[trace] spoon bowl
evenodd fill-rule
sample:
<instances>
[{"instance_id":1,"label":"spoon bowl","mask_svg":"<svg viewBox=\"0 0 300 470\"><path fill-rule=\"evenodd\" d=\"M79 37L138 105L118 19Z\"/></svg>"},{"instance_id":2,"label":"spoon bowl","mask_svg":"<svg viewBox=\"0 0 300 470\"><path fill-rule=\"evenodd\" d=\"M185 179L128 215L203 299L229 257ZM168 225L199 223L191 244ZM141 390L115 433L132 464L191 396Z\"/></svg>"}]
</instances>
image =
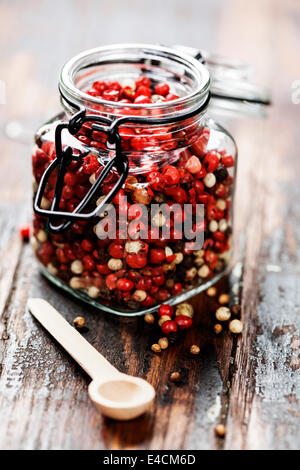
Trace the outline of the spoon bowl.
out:
<instances>
[{"instance_id":1,"label":"spoon bowl","mask_svg":"<svg viewBox=\"0 0 300 470\"><path fill-rule=\"evenodd\" d=\"M88 390L90 398L98 410L110 418L120 420L130 420L139 416L148 410L154 400L155 392L152 386L143 379L123 374L121 373L105 381L98 379L94 379L90 384Z\"/></svg>"},{"instance_id":2,"label":"spoon bowl","mask_svg":"<svg viewBox=\"0 0 300 470\"><path fill-rule=\"evenodd\" d=\"M93 379L89 386L89 397L100 412L111 418L119 420L130 420L139 416L148 410L154 399L155 395L154 387L143 379L127 375L120 372L111 364L68 323L57 310L54 309L48 302L43 299L37 298L30 298L27 303L28 309L32 314L87 373Z\"/></svg>"}]
</instances>

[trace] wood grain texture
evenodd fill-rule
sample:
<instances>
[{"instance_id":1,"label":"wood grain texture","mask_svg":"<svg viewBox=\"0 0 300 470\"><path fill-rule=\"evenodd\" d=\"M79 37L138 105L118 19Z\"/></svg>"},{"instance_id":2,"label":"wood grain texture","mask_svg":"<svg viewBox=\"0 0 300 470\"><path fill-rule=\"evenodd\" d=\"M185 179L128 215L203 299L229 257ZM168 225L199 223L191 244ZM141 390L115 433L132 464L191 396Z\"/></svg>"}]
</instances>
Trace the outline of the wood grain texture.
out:
<instances>
[{"instance_id":1,"label":"wood grain texture","mask_svg":"<svg viewBox=\"0 0 300 470\"><path fill-rule=\"evenodd\" d=\"M0 79L6 81L7 103L0 106L0 126L2 130L12 120L21 121L25 128L20 143L1 135L0 210L0 449L21 449L207 449L300 448L299 368L300 242L299 170L297 124L300 108L291 104L291 82L300 78L296 50L299 39L299 3L295 0L255 0L247 3L243 0L185 1L150 2L96 1L54 1L27 0L25 10L21 1L1 0L0 5L0 40L2 52L0 59ZM120 318L102 313L73 300L54 288L40 276L29 245L21 245L17 231L18 224L27 219L30 212L30 136L38 125L56 112L58 105L56 86L59 68L64 61L78 51L97 45L118 42L156 42L198 46L230 56L242 58L258 67L257 81L273 87L274 105L266 122L245 119L231 120L228 125L236 137L240 149L239 178L236 202L236 256L241 263L242 287L237 269L230 281L242 296L245 331L241 339L233 339L227 332L216 338L212 332L213 316L216 305L203 294L193 300L198 312L196 326L161 355L154 355L149 348L159 337L159 330L145 324L142 319ZM120 370L146 378L157 389L157 400L149 414L130 423L121 423L102 418L89 402L87 394L88 377L25 311L26 299L30 296L44 296L70 321L79 314L84 314L88 327L82 334ZM227 424L226 440L216 439L213 426L220 421ZM183 382L177 385L169 381L169 373L176 370L181 370ZM194 358L187 353L193 343L201 345L201 354ZM218 286L220 291L227 290L228 279L224 279ZM18 18L22 7L22 26ZM55 10L59 2L60 16Z\"/></svg>"}]
</instances>

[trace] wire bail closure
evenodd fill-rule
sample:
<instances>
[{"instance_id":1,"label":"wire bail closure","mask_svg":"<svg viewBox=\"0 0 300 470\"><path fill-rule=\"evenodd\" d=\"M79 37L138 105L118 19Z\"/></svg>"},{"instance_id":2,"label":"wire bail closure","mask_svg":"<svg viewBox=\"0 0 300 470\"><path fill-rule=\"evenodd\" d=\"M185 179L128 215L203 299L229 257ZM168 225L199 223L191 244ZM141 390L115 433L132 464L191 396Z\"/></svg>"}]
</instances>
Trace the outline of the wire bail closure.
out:
<instances>
[{"instance_id":1,"label":"wire bail closure","mask_svg":"<svg viewBox=\"0 0 300 470\"><path fill-rule=\"evenodd\" d=\"M127 157L122 154L121 138L112 121L107 118L96 115L87 115L85 108L81 108L70 120L69 123L59 123L55 130L55 141L56 157L47 168L42 176L36 195L34 202L34 210L37 215L49 218L48 227L52 233L60 233L67 229L74 220L90 220L96 217L102 210L105 205L111 201L118 192L124 183L128 174L129 165ZM78 205L73 212L68 212L60 211L59 208L67 165L72 161L82 162L83 156L74 155L71 147L67 146L63 150L61 136L64 129L68 130L70 134L75 135L86 121L100 122L110 127L101 126L101 130L108 135L108 139L111 144L115 144L115 155L103 169L96 181ZM120 177L114 186L95 210L89 213L83 213L84 209L88 206L93 199L99 188L113 167L116 168ZM40 206L47 182L50 176L58 166L57 180L55 187L53 200L50 209L42 209ZM58 218L62 218L66 220L59 224L54 223Z\"/></svg>"}]
</instances>

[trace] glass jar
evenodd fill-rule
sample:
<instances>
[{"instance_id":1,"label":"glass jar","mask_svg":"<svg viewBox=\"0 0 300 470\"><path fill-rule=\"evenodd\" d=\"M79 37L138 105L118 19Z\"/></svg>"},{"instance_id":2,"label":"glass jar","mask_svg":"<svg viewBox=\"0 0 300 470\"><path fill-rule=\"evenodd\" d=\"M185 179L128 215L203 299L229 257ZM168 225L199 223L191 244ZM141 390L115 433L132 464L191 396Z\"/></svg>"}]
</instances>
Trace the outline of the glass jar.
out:
<instances>
[{"instance_id":1,"label":"glass jar","mask_svg":"<svg viewBox=\"0 0 300 470\"><path fill-rule=\"evenodd\" d=\"M210 79L208 69L193 57L170 48L141 45L116 45L87 51L68 61L62 69L59 86L63 111L40 128L36 134L32 158L34 182L34 219L33 246L43 274L55 284L81 299L105 311L121 315L140 315L153 311L162 303L177 304L208 288L224 275L230 264L232 212L237 154L235 142L226 130L207 117L206 113L210 97Z\"/></svg>"}]
</instances>

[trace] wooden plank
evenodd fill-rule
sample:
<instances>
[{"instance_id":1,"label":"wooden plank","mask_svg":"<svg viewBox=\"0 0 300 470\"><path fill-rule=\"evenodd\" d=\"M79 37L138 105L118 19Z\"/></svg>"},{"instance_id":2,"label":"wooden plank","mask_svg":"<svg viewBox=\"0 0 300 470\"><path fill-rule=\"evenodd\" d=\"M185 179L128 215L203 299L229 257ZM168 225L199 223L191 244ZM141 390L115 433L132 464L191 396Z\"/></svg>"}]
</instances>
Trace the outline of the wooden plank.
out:
<instances>
[{"instance_id":1,"label":"wooden plank","mask_svg":"<svg viewBox=\"0 0 300 470\"><path fill-rule=\"evenodd\" d=\"M230 24L230 12L235 11L234 34L226 37L221 47L226 47L237 56L242 55L246 44L250 62L259 65L259 78L273 88L274 106L270 111L268 121L263 124L263 132L257 132L252 122L240 122L236 130L240 149L239 185L236 206L238 231L244 238L243 315L245 329L242 337L238 342L231 384L225 449L300 449L299 390L299 333L300 329L299 310L299 253L300 248L299 225L299 162L296 156L295 145L297 141L297 120L300 112L291 102L291 84L297 75L292 58L292 52L299 41L299 29L292 19L299 7L297 2L259 1L259 16L257 2L245 2L231 1L221 21L222 26ZM237 42L233 39L235 34L245 40ZM279 31L277 35L270 40L272 31ZM264 47L257 55L257 44ZM256 136L251 142L249 135ZM252 32L255 23L255 38Z\"/></svg>"}]
</instances>

